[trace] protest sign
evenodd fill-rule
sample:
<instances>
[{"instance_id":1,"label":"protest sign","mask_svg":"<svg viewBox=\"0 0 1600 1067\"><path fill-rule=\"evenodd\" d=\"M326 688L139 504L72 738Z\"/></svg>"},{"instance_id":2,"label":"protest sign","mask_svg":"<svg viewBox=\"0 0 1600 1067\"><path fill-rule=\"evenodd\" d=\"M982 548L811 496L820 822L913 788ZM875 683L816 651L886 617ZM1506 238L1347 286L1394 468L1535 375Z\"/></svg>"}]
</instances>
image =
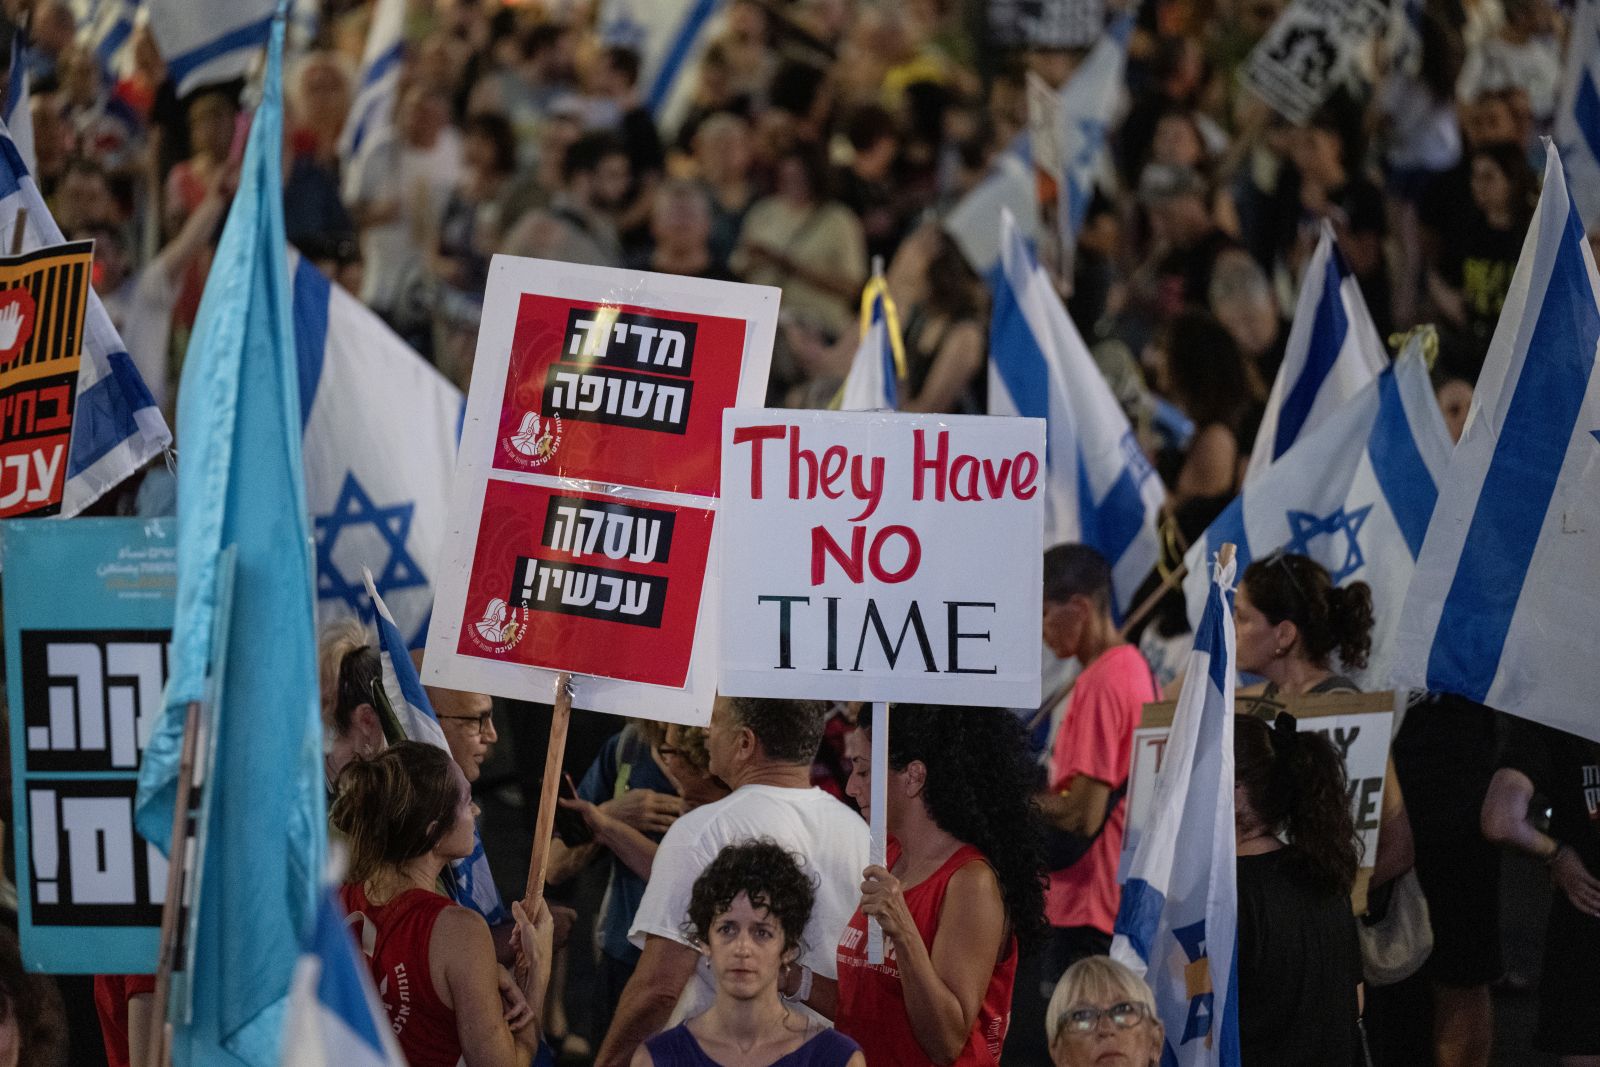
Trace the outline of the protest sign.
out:
<instances>
[{"instance_id":1,"label":"protest sign","mask_svg":"<svg viewBox=\"0 0 1600 1067\"><path fill-rule=\"evenodd\" d=\"M1383 25L1388 17L1388 5L1380 0L1293 0L1250 54L1245 67L1246 81L1270 106L1294 123L1305 123L1332 92L1356 49Z\"/></svg>"},{"instance_id":2,"label":"protest sign","mask_svg":"<svg viewBox=\"0 0 1600 1067\"><path fill-rule=\"evenodd\" d=\"M1042 597L1044 422L1037 419L736 410L724 417L723 461L720 691L731 695L937 702L947 704L1018 706L1037 703L1040 681L1039 621Z\"/></svg>"},{"instance_id":3,"label":"protest sign","mask_svg":"<svg viewBox=\"0 0 1600 1067\"><path fill-rule=\"evenodd\" d=\"M1363 845L1362 869L1369 874L1376 855L1388 753L1396 707L1394 693L1337 693L1264 701L1261 697L1238 696L1235 709L1241 714L1273 715L1285 710L1297 717L1300 731L1325 734L1344 760L1349 780L1351 813ZM1135 734L1129 777L1125 854L1130 853L1148 816L1176 702L1147 703Z\"/></svg>"},{"instance_id":4,"label":"protest sign","mask_svg":"<svg viewBox=\"0 0 1600 1067\"><path fill-rule=\"evenodd\" d=\"M572 689L574 707L688 723L705 723L715 691L712 549L715 540L722 412L735 405L755 406L763 402L779 301L777 289L499 256L491 267L460 448L424 668L428 683L522 699L548 700L560 671L583 676Z\"/></svg>"},{"instance_id":5,"label":"protest sign","mask_svg":"<svg viewBox=\"0 0 1600 1067\"><path fill-rule=\"evenodd\" d=\"M56 515L60 510L65 485L77 386L78 371L92 267L92 242L76 242L42 248L20 255L0 258L0 518Z\"/></svg>"},{"instance_id":6,"label":"protest sign","mask_svg":"<svg viewBox=\"0 0 1600 1067\"><path fill-rule=\"evenodd\" d=\"M7 522L0 526L0 558L4 564L5 656L13 667L8 686L19 932L26 968L57 973L149 973L155 964L168 863L134 830L133 805L139 761L160 704L167 675L176 583L175 525L171 520L81 519L68 523Z\"/></svg>"}]
</instances>

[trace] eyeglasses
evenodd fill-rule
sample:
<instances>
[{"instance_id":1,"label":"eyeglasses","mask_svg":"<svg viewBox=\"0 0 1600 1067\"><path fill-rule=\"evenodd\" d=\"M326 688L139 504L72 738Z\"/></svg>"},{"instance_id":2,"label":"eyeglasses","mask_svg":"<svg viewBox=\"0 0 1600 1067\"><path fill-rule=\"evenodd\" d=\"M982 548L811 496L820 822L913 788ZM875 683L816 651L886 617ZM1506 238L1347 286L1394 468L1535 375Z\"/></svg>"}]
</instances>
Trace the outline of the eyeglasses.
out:
<instances>
[{"instance_id":1,"label":"eyeglasses","mask_svg":"<svg viewBox=\"0 0 1600 1067\"><path fill-rule=\"evenodd\" d=\"M480 736L492 727L492 710L476 715L436 715L440 720L455 720L476 723L475 733Z\"/></svg>"},{"instance_id":2,"label":"eyeglasses","mask_svg":"<svg viewBox=\"0 0 1600 1067\"><path fill-rule=\"evenodd\" d=\"M1144 1005L1134 1002L1121 1002L1104 1009L1088 1006L1082 1006L1068 1010L1061 1018L1059 1029L1067 1033L1086 1034L1095 1030L1102 1016L1109 1018L1116 1028L1125 1030L1135 1027L1147 1017L1147 1010Z\"/></svg>"}]
</instances>

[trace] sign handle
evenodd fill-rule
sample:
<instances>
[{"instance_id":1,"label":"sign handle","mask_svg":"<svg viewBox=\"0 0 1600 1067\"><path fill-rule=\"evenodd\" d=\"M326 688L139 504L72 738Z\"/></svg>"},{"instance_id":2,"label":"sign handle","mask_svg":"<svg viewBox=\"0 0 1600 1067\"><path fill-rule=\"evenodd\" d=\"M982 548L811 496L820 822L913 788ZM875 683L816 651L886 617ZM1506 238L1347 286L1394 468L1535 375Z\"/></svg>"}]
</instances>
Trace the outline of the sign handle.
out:
<instances>
[{"instance_id":1,"label":"sign handle","mask_svg":"<svg viewBox=\"0 0 1600 1067\"><path fill-rule=\"evenodd\" d=\"M173 824L168 849L168 876L161 923L155 986L151 1014L152 1023L145 1061L153 1067L165 1067L170 1062L172 1027L167 1017L175 962L177 937L183 909L182 897L189 850L190 806L199 737L200 703L192 700L187 705L174 804Z\"/></svg>"},{"instance_id":2,"label":"sign handle","mask_svg":"<svg viewBox=\"0 0 1600 1067\"><path fill-rule=\"evenodd\" d=\"M870 833L869 864L886 867L887 828L886 824L889 721L889 706L887 702L874 702L872 708L870 803ZM867 926L868 942L868 963L882 965L884 957L883 932L878 920L869 917Z\"/></svg>"},{"instance_id":3,"label":"sign handle","mask_svg":"<svg viewBox=\"0 0 1600 1067\"><path fill-rule=\"evenodd\" d=\"M534 833L528 878L523 903L530 916L542 895L546 880L564 754L572 705L572 678L569 672L562 672L557 676L547 752Z\"/></svg>"},{"instance_id":4,"label":"sign handle","mask_svg":"<svg viewBox=\"0 0 1600 1067\"><path fill-rule=\"evenodd\" d=\"M15 219L9 255L15 256L22 253L25 239L28 214L27 208L19 208Z\"/></svg>"}]
</instances>

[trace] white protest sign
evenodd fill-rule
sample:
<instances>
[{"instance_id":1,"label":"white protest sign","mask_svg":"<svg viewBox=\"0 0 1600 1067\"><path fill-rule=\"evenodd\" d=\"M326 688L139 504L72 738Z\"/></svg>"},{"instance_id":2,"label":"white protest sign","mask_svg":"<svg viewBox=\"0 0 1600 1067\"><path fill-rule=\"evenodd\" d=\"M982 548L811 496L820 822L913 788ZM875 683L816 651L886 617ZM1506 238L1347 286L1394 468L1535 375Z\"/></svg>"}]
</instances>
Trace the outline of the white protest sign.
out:
<instances>
[{"instance_id":1,"label":"white protest sign","mask_svg":"<svg viewBox=\"0 0 1600 1067\"><path fill-rule=\"evenodd\" d=\"M729 411L724 417L721 529L721 693L732 695L1021 706L1036 703L1040 685L1039 632L1043 530L1044 421L1030 419L819 412Z\"/></svg>"},{"instance_id":2,"label":"white protest sign","mask_svg":"<svg viewBox=\"0 0 1600 1067\"><path fill-rule=\"evenodd\" d=\"M1351 813L1363 844L1362 869L1370 869L1376 856L1387 761L1393 722L1395 697L1392 692L1331 694L1289 699L1282 707L1297 717L1300 731L1325 734L1345 762L1350 788ZM1135 731L1130 776L1124 852L1130 852L1147 819L1170 728L1175 703L1146 704L1139 728ZM1259 698L1240 696L1236 705L1240 714L1251 714L1260 702ZM1265 705L1276 711L1278 705Z\"/></svg>"},{"instance_id":3,"label":"white protest sign","mask_svg":"<svg viewBox=\"0 0 1600 1067\"><path fill-rule=\"evenodd\" d=\"M764 398L779 301L778 289L496 255L491 265L438 578L423 676L430 684L521 699L549 700L558 671L575 674L574 707L696 725L708 721L715 690L715 539L722 415L730 407L759 405Z\"/></svg>"},{"instance_id":4,"label":"white protest sign","mask_svg":"<svg viewBox=\"0 0 1600 1067\"><path fill-rule=\"evenodd\" d=\"M1356 50L1378 30L1388 18L1388 5L1381 0L1293 0L1250 54L1245 67L1245 79L1268 104L1294 123L1306 122L1332 92Z\"/></svg>"}]
</instances>

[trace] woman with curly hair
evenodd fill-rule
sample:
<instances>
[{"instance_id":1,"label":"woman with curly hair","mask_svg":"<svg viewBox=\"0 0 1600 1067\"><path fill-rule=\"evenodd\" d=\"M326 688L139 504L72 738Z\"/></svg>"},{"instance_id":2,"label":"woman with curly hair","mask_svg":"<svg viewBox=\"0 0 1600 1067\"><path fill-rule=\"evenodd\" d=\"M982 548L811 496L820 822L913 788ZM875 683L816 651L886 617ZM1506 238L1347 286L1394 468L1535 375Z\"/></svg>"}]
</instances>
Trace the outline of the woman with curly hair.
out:
<instances>
[{"instance_id":1,"label":"woman with curly hair","mask_svg":"<svg viewBox=\"0 0 1600 1067\"><path fill-rule=\"evenodd\" d=\"M631 1067L764 1067L781 1062L787 1067L866 1067L857 1043L789 1008L779 991L780 975L793 967L814 902L814 888L794 856L770 839L758 839L724 847L693 883L685 932L707 957L716 990L711 1006L687 1022L650 1038L634 1054Z\"/></svg>"},{"instance_id":2,"label":"woman with curly hair","mask_svg":"<svg viewBox=\"0 0 1600 1067\"><path fill-rule=\"evenodd\" d=\"M1349 895L1360 863L1360 845L1349 809L1345 766L1330 741L1321 734L1299 731L1294 716L1281 712L1273 725L1253 716L1236 716L1234 741L1237 874L1239 1027L1242 1064L1288 1067L1354 1063L1358 1046L1358 986L1362 979L1360 949Z\"/></svg>"},{"instance_id":3,"label":"woman with curly hair","mask_svg":"<svg viewBox=\"0 0 1600 1067\"><path fill-rule=\"evenodd\" d=\"M1235 610L1238 670L1267 678L1269 697L1358 691L1357 684L1332 668L1332 657L1336 651L1340 668L1356 671L1366 666L1374 618L1370 586L1357 580L1344 587L1334 586L1326 569L1306 556L1278 552L1253 562L1246 568L1236 596Z\"/></svg>"},{"instance_id":4,"label":"woman with curly hair","mask_svg":"<svg viewBox=\"0 0 1600 1067\"><path fill-rule=\"evenodd\" d=\"M817 982L810 1005L833 1016L837 1028L859 1041L870 1063L996 1065L1006 1036L1020 939L1030 939L1042 929L1044 899L1040 821L1032 801L1033 779L1019 722L998 709L896 704L889 739L887 867L870 866L863 872L862 901L838 945L838 983ZM853 749L849 795L870 815L870 763L858 741L874 728L868 711ZM880 966L867 964L867 917L877 918L893 948Z\"/></svg>"}]
</instances>

